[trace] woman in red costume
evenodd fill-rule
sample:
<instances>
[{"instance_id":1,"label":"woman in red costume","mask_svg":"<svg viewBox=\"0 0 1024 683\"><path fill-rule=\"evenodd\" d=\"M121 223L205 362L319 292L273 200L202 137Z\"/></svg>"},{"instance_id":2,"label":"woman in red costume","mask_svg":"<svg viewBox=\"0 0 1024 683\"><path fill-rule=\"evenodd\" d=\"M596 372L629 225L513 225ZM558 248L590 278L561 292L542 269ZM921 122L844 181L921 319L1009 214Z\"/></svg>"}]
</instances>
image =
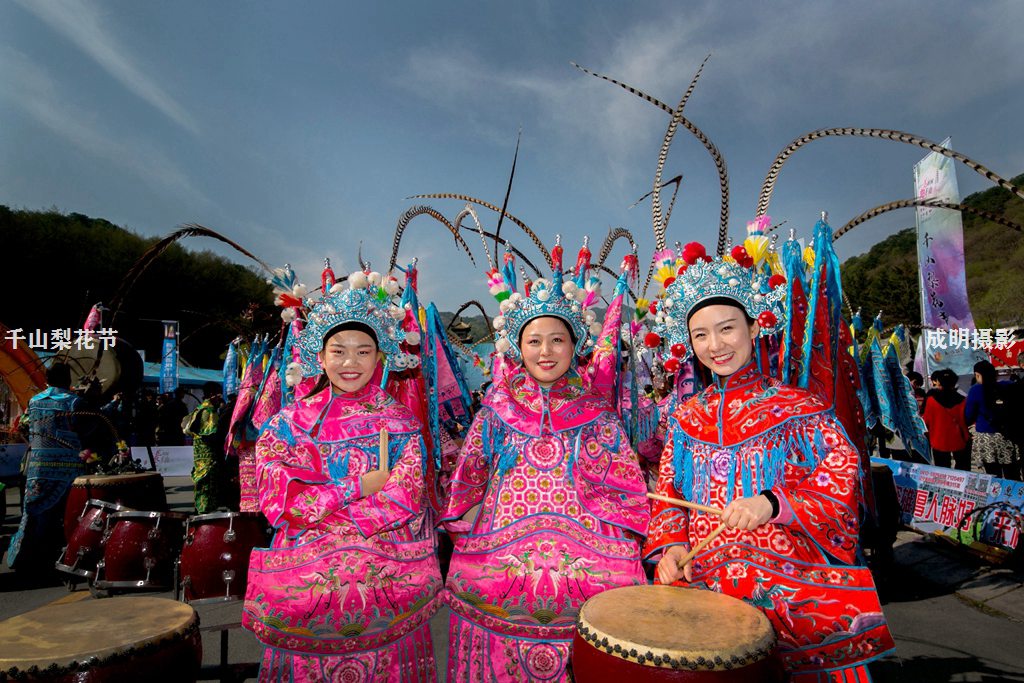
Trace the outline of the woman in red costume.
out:
<instances>
[{"instance_id":1,"label":"woman in red costume","mask_svg":"<svg viewBox=\"0 0 1024 683\"><path fill-rule=\"evenodd\" d=\"M658 561L656 580L664 584L678 582L731 595L763 610L777 632L780 658L793 681L869 681L865 664L894 648L869 571L855 564L861 487L857 451L830 409L810 393L763 375L754 356L755 338L778 331L786 315L781 304L784 287L769 288L767 274L733 260L703 258L686 267L667 290L661 304L662 333L670 345L681 344L715 375L710 386L680 406L669 420L657 487L658 494L724 509L721 517L656 501L644 555ZM727 529L683 567L677 564L687 551L707 537L721 522Z\"/></svg>"}]
</instances>

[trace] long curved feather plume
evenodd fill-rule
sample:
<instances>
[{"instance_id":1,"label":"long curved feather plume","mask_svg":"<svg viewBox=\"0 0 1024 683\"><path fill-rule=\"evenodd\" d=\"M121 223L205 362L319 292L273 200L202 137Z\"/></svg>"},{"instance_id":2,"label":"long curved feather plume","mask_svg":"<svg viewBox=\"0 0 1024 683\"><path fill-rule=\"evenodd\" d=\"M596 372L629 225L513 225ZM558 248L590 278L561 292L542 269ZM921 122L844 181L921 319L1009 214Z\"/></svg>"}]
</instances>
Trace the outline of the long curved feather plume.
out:
<instances>
[{"instance_id":1,"label":"long curved feather plume","mask_svg":"<svg viewBox=\"0 0 1024 683\"><path fill-rule=\"evenodd\" d=\"M505 237L500 237L499 242L521 259L524 265L529 266L537 277L542 277L542 274L535 264L518 249ZM461 218L457 218L455 224L457 228L476 232L476 228L461 225ZM494 233L481 229L478 232L483 238L495 238ZM469 216L469 211L464 213ZM464 215L460 212L459 216Z\"/></svg>"},{"instance_id":2,"label":"long curved feather plume","mask_svg":"<svg viewBox=\"0 0 1024 683\"><path fill-rule=\"evenodd\" d=\"M403 213L399 219L397 224L393 242L393 247L388 267L388 273L393 270L397 261L400 243L404 232L410 221L418 215L428 215L444 225L451 233L457 245L465 251L475 266L475 260L468 246L457 229L438 211L428 206L420 205L412 207Z\"/></svg>"},{"instance_id":3,"label":"long curved feather plume","mask_svg":"<svg viewBox=\"0 0 1024 683\"><path fill-rule=\"evenodd\" d=\"M780 152L772 163L763 183L757 204L757 216L766 215L774 187L783 164L797 149L815 140L835 136L874 137L914 145L959 161L981 175L1019 197L1024 198L1024 189L1018 188L990 170L966 156L924 138L896 130L865 128L829 128L812 131L795 139Z\"/></svg>"},{"instance_id":4,"label":"long curved feather plume","mask_svg":"<svg viewBox=\"0 0 1024 683\"><path fill-rule=\"evenodd\" d=\"M506 191L500 211L497 225L495 231L495 251L497 254L498 248L498 238L504 218L505 217L510 196L516 169L518 154L521 138L522 128L520 127L517 136L517 140L511 169Z\"/></svg>"},{"instance_id":5,"label":"long curved feather plume","mask_svg":"<svg viewBox=\"0 0 1024 683\"><path fill-rule=\"evenodd\" d=\"M704 67L711 55L708 54L696 72L674 111L665 134L661 148L658 155L652 193L652 223L655 236L655 248L660 251L666 247L665 236L668 221L666 217L662 215L661 196L660 198L661 180L671 143L679 124L685 104L692 93ZM723 251L724 247L720 245L719 254Z\"/></svg>"},{"instance_id":6,"label":"long curved feather plume","mask_svg":"<svg viewBox=\"0 0 1024 683\"><path fill-rule=\"evenodd\" d=\"M468 202L482 206L496 212L502 213L500 208L490 203L464 194L448 193L435 193L427 194L413 195L411 198L454 199ZM518 218L506 211L503 215L522 229L537 247L539 251L543 254L550 268L553 264L549 252L537 235L522 221Z\"/></svg>"},{"instance_id":7,"label":"long curved feather plume","mask_svg":"<svg viewBox=\"0 0 1024 683\"><path fill-rule=\"evenodd\" d=\"M977 215L1020 232L1024 232L1024 227L1013 222L1000 215L963 204L944 202L937 199L906 199L891 202L877 206L863 213L851 220L833 234L833 242L837 240L858 225L887 212L901 208L916 207L927 207L940 208L963 211Z\"/></svg>"},{"instance_id":8,"label":"long curved feather plume","mask_svg":"<svg viewBox=\"0 0 1024 683\"><path fill-rule=\"evenodd\" d=\"M273 269L263 261L247 250L229 238L207 227L194 223L188 223L166 236L154 244L141 255L127 272L119 285L110 305L112 312L111 321L115 319L119 312L124 299L136 281L163 252L178 240L190 237L210 237L225 243L257 263L269 274L273 275Z\"/></svg>"},{"instance_id":9,"label":"long curved feather plume","mask_svg":"<svg viewBox=\"0 0 1024 683\"><path fill-rule=\"evenodd\" d=\"M625 238L628 242L633 255L637 256L638 252L638 248L634 238L628 229L620 227L613 229L609 229L609 232L599 252L599 256L597 262L598 267L603 266L615 242L621 238Z\"/></svg>"},{"instance_id":10,"label":"long curved feather plume","mask_svg":"<svg viewBox=\"0 0 1024 683\"><path fill-rule=\"evenodd\" d=\"M684 116L680 115L679 122L696 137L710 154L715 164L719 179L721 200L720 211L719 242L723 242L723 235L727 235L728 231L729 209L729 185L727 165L719 150L707 137L702 131ZM583 72L611 83L618 86L652 104L674 117L676 113L670 106L631 86L601 74L592 71L574 62L569 62L576 68Z\"/></svg>"}]
</instances>

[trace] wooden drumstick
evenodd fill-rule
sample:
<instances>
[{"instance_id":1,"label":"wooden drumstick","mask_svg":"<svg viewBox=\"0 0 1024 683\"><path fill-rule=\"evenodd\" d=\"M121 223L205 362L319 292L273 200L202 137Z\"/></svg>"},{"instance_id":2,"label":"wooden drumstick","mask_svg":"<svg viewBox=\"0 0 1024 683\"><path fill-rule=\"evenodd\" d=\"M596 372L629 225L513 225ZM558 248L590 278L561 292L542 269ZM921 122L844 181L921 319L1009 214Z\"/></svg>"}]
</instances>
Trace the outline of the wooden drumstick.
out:
<instances>
[{"instance_id":1,"label":"wooden drumstick","mask_svg":"<svg viewBox=\"0 0 1024 683\"><path fill-rule=\"evenodd\" d=\"M724 513L722 509L710 506L703 505L680 499L673 498L648 492L647 497L652 499L677 505L691 509L715 515L720 517Z\"/></svg>"},{"instance_id":2,"label":"wooden drumstick","mask_svg":"<svg viewBox=\"0 0 1024 683\"><path fill-rule=\"evenodd\" d=\"M379 446L380 451L379 456L379 465L378 470L386 473L389 472L389 436L385 427L382 427L380 431Z\"/></svg>"},{"instance_id":3,"label":"wooden drumstick","mask_svg":"<svg viewBox=\"0 0 1024 683\"><path fill-rule=\"evenodd\" d=\"M681 569L688 563L713 540L716 538L727 528L725 524L721 524L716 528L707 536L691 549L692 550L677 562L677 567Z\"/></svg>"}]
</instances>

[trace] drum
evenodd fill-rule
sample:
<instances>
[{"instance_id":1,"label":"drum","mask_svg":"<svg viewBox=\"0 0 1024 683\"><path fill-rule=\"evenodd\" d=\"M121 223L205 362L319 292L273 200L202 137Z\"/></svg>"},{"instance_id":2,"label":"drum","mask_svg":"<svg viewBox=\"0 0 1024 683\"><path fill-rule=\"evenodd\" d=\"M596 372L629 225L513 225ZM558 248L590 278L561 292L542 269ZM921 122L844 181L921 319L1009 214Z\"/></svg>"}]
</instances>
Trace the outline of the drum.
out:
<instances>
[{"instance_id":1,"label":"drum","mask_svg":"<svg viewBox=\"0 0 1024 683\"><path fill-rule=\"evenodd\" d=\"M164 488L162 475L157 472L140 472L142 473L111 475L90 475L77 477L72 483L65 510L64 526L66 539L70 539L89 500L94 499L122 505L130 509L163 511L167 509L166 493Z\"/></svg>"},{"instance_id":2,"label":"drum","mask_svg":"<svg viewBox=\"0 0 1024 683\"><path fill-rule=\"evenodd\" d=\"M55 566L60 571L90 579L94 577L97 564L103 556L103 539L108 516L116 512L131 511L125 506L90 498L78 519L77 526L69 536L62 556Z\"/></svg>"},{"instance_id":3,"label":"drum","mask_svg":"<svg viewBox=\"0 0 1024 683\"><path fill-rule=\"evenodd\" d=\"M202 650L198 616L192 607L166 598L132 596L101 600L91 600L49 605L0 622L0 680L26 680L59 683L137 683L141 681L196 681L201 666Z\"/></svg>"},{"instance_id":4,"label":"drum","mask_svg":"<svg viewBox=\"0 0 1024 683\"><path fill-rule=\"evenodd\" d=\"M144 589L167 590L174 586L173 571L182 543L184 522L188 517L182 513L164 512L123 511L111 514L108 518L104 542L103 559L98 563L93 584L98 589Z\"/></svg>"},{"instance_id":5,"label":"drum","mask_svg":"<svg viewBox=\"0 0 1024 683\"><path fill-rule=\"evenodd\" d=\"M192 516L187 520L184 544L182 548L179 571L183 600L196 603L244 599L247 582L249 559L252 549L257 546L265 546L268 542L267 524L262 514L227 512Z\"/></svg>"},{"instance_id":6,"label":"drum","mask_svg":"<svg viewBox=\"0 0 1024 683\"><path fill-rule=\"evenodd\" d=\"M572 668L577 683L618 683L622 681L695 682L709 683L778 682L783 680L781 664L774 654L776 638L768 618L757 609L737 599L711 591L664 586L643 585L618 588L596 595L585 602L578 615L572 654Z\"/></svg>"}]
</instances>

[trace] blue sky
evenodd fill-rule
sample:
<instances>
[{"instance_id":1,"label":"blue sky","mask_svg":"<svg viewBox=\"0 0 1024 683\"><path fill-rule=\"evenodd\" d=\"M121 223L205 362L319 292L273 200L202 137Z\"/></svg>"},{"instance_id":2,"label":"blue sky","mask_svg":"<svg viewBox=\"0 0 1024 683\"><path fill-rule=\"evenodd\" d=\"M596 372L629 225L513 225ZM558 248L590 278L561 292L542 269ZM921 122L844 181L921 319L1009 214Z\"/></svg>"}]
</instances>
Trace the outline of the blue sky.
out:
<instances>
[{"instance_id":1,"label":"blue sky","mask_svg":"<svg viewBox=\"0 0 1024 683\"><path fill-rule=\"evenodd\" d=\"M839 126L894 128L939 141L951 135L953 147L1008 178L1024 171L1024 52L1021 48L1024 2L899 2L411 2L110 2L6 0L0 6L0 203L17 208L50 208L102 217L144 235L163 235L188 222L201 223L230 237L275 266L290 261L305 282L317 282L324 255L344 273L354 268L357 243L376 268L386 264L397 219L419 193L465 193L501 205L518 129L524 131L509 209L550 243L559 231L570 257L585 233L599 246L610 226L630 229L648 256L653 246L650 204L627 208L650 188L668 116L650 104L570 67L571 60L635 86L674 106L707 53L712 55L684 113L723 151L731 178L731 236L740 238L771 160L792 139L814 129ZM836 228L872 206L913 196L912 168L925 150L897 143L853 138L817 141L796 153L782 169L769 213L805 237L823 208ZM482 275L458 252L442 225L422 216L411 223L402 242L401 259L420 258L422 296L450 310L469 298L489 301ZM669 229L669 241L716 243L719 206L718 179L709 155L690 133L681 129L672 147L665 177L683 173L684 183ZM905 209L868 222L836 243L845 259L915 220ZM958 170L962 194L988 188L989 183L961 165ZM211 240L191 239L183 246L237 256ZM429 199L429 204L453 219L464 203ZM532 258L540 256L507 221L502 228ZM465 235L480 265L485 257L479 242ZM494 229L496 214L479 211L486 228Z\"/></svg>"}]
</instances>

